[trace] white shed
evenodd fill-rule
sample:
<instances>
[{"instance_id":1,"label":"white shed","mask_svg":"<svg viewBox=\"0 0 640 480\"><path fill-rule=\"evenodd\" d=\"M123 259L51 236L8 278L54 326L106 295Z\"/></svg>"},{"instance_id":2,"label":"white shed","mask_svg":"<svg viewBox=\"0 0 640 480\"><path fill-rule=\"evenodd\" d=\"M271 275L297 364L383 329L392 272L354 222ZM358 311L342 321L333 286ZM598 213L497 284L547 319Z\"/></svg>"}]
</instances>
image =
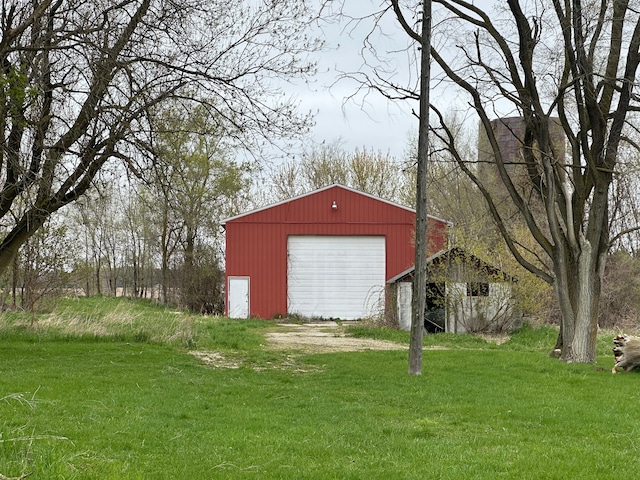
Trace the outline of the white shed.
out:
<instances>
[{"instance_id":1,"label":"white shed","mask_svg":"<svg viewBox=\"0 0 640 480\"><path fill-rule=\"evenodd\" d=\"M519 317L512 294L512 287L515 280L497 268L481 260L477 256L456 247L438 252L428 259L427 292L427 301L425 313L425 330L430 333L444 332L459 333L471 333L504 331L512 327ZM414 267L387 281L391 321L396 322L402 330L409 330L411 323L412 284Z\"/></svg>"}]
</instances>

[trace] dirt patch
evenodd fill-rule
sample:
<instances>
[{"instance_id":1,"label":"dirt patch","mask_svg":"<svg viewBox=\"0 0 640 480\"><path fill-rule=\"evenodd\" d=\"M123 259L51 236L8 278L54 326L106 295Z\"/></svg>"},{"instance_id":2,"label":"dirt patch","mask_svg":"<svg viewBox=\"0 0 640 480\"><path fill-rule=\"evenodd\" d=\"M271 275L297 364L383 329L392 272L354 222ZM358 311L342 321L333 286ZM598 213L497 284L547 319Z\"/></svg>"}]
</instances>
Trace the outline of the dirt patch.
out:
<instances>
[{"instance_id":1,"label":"dirt patch","mask_svg":"<svg viewBox=\"0 0 640 480\"><path fill-rule=\"evenodd\" d=\"M308 353L327 353L378 350L406 350L408 346L389 341L349 337L345 335L343 327L334 322L328 322L297 324L280 324L278 330L266 333L265 337L269 348L280 350L293 350Z\"/></svg>"},{"instance_id":2,"label":"dirt patch","mask_svg":"<svg viewBox=\"0 0 640 480\"><path fill-rule=\"evenodd\" d=\"M189 353L194 356L200 359L204 363L208 365L212 366L216 368L222 368L235 369L240 368L241 362L237 360L233 360L229 359L219 352L211 351L190 351Z\"/></svg>"},{"instance_id":3,"label":"dirt patch","mask_svg":"<svg viewBox=\"0 0 640 480\"><path fill-rule=\"evenodd\" d=\"M236 369L242 367L250 368L257 371L271 369L288 370L301 373L319 370L321 367L306 365L299 360L304 354L354 352L381 350L408 350L407 345L390 341L350 337L345 335L345 325L330 321L325 321L316 323L292 324L279 324L266 332L265 337L266 343L263 347L278 352L283 356L278 360L257 365L249 363L243 358L213 351L194 351L188 352L197 357L205 364L214 368ZM431 350L448 349L444 347L433 346L424 348Z\"/></svg>"},{"instance_id":4,"label":"dirt patch","mask_svg":"<svg viewBox=\"0 0 640 480\"><path fill-rule=\"evenodd\" d=\"M298 356L292 355L284 355L276 361L269 361L259 364L255 364L247 361L247 359L240 357L235 357L231 358L220 352L212 351L190 351L189 353L196 357L208 366L219 369L237 369L241 367L249 368L255 371L272 370L286 370L298 373L304 373L318 371L321 367L305 365L300 362Z\"/></svg>"},{"instance_id":5,"label":"dirt patch","mask_svg":"<svg viewBox=\"0 0 640 480\"><path fill-rule=\"evenodd\" d=\"M505 343L510 340L510 336L508 335L479 335L480 337L488 343L493 343L497 345L501 345Z\"/></svg>"}]
</instances>

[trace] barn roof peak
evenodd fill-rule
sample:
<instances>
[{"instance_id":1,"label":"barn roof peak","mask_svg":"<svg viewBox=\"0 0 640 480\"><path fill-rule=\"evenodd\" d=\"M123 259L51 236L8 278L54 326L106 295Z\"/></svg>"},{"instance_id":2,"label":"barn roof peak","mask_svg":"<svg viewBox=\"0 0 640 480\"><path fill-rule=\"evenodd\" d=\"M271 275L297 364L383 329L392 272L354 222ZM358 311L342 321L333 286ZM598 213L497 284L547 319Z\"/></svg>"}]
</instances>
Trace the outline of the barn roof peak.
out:
<instances>
[{"instance_id":1,"label":"barn roof peak","mask_svg":"<svg viewBox=\"0 0 640 480\"><path fill-rule=\"evenodd\" d=\"M344 185L335 183L318 189L271 204L248 211L225 219L221 221L222 226L228 222L249 215L297 200L334 188L339 188L360 195L406 210L415 214L415 210L395 202L384 199L355 189ZM441 221L450 225L451 222L429 215L428 216L433 219Z\"/></svg>"}]
</instances>

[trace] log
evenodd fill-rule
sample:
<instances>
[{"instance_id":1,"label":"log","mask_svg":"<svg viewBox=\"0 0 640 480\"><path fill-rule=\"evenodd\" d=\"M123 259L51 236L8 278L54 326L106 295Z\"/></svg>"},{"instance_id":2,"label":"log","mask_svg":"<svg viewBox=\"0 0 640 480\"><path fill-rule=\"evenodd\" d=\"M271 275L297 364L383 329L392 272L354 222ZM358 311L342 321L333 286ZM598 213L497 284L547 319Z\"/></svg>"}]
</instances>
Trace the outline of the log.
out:
<instances>
[{"instance_id":1,"label":"log","mask_svg":"<svg viewBox=\"0 0 640 480\"><path fill-rule=\"evenodd\" d=\"M618 368L620 368L626 372L630 371L640 366L640 337L623 334L615 337L613 340L614 347L613 348L614 359L615 363L611 373L616 373Z\"/></svg>"}]
</instances>

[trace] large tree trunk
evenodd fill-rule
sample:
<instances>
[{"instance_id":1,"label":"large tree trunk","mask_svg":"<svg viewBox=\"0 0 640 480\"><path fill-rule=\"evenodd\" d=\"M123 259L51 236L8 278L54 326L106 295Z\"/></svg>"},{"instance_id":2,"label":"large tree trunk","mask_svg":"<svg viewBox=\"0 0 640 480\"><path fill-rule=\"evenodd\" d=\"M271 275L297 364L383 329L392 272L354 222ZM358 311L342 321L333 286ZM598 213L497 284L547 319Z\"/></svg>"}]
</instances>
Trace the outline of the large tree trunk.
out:
<instances>
[{"instance_id":1,"label":"large tree trunk","mask_svg":"<svg viewBox=\"0 0 640 480\"><path fill-rule=\"evenodd\" d=\"M578 239L573 244L574 248L557 248L554 262L556 294L558 298L562 316L561 333L561 358L569 362L595 362L595 356L599 305L604 268L609 244L608 218L606 205L602 208L601 216L596 213L597 204L595 204L587 231L588 240L582 232L578 232Z\"/></svg>"},{"instance_id":2,"label":"large tree trunk","mask_svg":"<svg viewBox=\"0 0 640 480\"><path fill-rule=\"evenodd\" d=\"M42 210L38 214L38 209L34 207L31 211L26 213L21 220L4 239L0 244L0 273L5 272L11 266L16 255L21 246L30 238L35 234L35 233L44 223L50 213Z\"/></svg>"},{"instance_id":3,"label":"large tree trunk","mask_svg":"<svg viewBox=\"0 0 640 480\"><path fill-rule=\"evenodd\" d=\"M561 309L562 323L560 333L560 345L555 346L561 348L560 358L568 362L594 362L597 330L597 309L596 305L600 296L599 282L594 282L591 277L576 279L575 292L560 287L556 289ZM570 301L570 297L575 298L575 303Z\"/></svg>"}]
</instances>

